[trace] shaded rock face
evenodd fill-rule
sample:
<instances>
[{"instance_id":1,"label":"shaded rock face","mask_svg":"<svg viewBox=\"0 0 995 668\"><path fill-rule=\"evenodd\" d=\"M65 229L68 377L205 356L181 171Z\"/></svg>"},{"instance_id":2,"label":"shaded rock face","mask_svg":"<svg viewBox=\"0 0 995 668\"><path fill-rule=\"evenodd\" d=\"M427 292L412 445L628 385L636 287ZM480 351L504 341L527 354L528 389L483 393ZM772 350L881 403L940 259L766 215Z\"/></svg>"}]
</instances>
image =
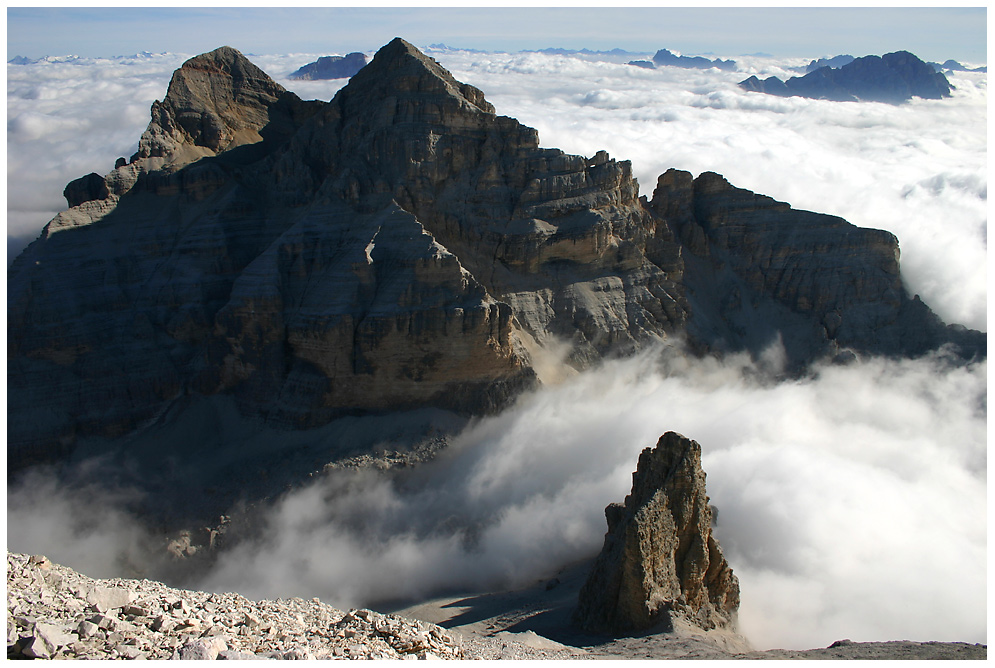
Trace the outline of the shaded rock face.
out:
<instances>
[{"instance_id":1,"label":"shaded rock face","mask_svg":"<svg viewBox=\"0 0 995 668\"><path fill-rule=\"evenodd\" d=\"M611 504L605 510L608 526L604 545L580 594L573 622L587 632L619 635L641 631L658 625L671 626L671 615L678 615L702 629L734 628L739 604L739 585L711 532L712 515L705 489L705 474L701 468L701 451L699 443L669 431L662 436L655 448L646 448L640 456L631 491L623 504Z\"/></svg>"},{"instance_id":2,"label":"shaded rock face","mask_svg":"<svg viewBox=\"0 0 995 668\"><path fill-rule=\"evenodd\" d=\"M310 80L322 80L342 78L350 78L368 63L365 54L355 52L342 56L329 56L321 57L316 61L303 66L290 75L291 79Z\"/></svg>"},{"instance_id":3,"label":"shaded rock face","mask_svg":"<svg viewBox=\"0 0 995 668\"><path fill-rule=\"evenodd\" d=\"M740 83L741 87L750 92L759 92L782 96L797 96L838 101L872 101L899 104L915 97L927 99L939 99L950 96L951 87L945 76L909 52L901 51L881 56L868 56L854 59L837 69L827 66L811 71L803 77L793 77L784 82L774 76L762 81L754 75Z\"/></svg>"},{"instance_id":4,"label":"shaded rock face","mask_svg":"<svg viewBox=\"0 0 995 668\"><path fill-rule=\"evenodd\" d=\"M694 179L689 172L670 170L660 177L649 207L668 221L685 247L685 278L690 316L687 327L694 340L708 343L711 350L748 348L758 353L772 337L781 337L790 365L849 349L887 355L916 356L952 341L965 357L986 355L985 334L946 325L916 297L907 296L900 277L898 240L890 232L856 227L841 218L793 209L788 204L732 186L721 176L707 171Z\"/></svg>"},{"instance_id":5,"label":"shaded rock face","mask_svg":"<svg viewBox=\"0 0 995 668\"><path fill-rule=\"evenodd\" d=\"M600 152L589 158L540 147L536 131L496 113L481 91L460 81L405 41L395 38L328 103L301 101L228 46L192 59L177 70L133 157L104 176L89 175L66 186L69 209L55 217L8 271L9 468L68 455L82 437L117 438L143 429L194 398L218 395L234 398L243 415L294 430L319 426L345 415L433 407L474 415L496 410L538 381L532 358L551 342L570 342L569 363L579 368L677 334L688 335L698 350L762 349L783 331L791 361L799 365L843 347L893 354L915 353L954 340L974 355L977 333L951 333L919 301L907 299L898 277L897 246L893 236L802 211L732 186L716 175L692 176L673 170L662 176L651 203L640 197L630 164Z\"/></svg>"}]
</instances>

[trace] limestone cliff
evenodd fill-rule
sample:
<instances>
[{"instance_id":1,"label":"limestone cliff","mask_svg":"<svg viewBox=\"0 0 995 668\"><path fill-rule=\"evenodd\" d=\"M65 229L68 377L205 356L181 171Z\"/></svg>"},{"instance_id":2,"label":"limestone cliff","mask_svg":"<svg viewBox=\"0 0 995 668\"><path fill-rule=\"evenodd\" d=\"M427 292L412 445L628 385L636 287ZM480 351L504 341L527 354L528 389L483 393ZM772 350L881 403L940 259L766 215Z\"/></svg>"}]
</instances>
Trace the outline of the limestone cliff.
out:
<instances>
[{"instance_id":1,"label":"limestone cliff","mask_svg":"<svg viewBox=\"0 0 995 668\"><path fill-rule=\"evenodd\" d=\"M676 615L703 629L734 628L739 604L739 584L711 531L712 514L705 488L705 474L701 468L701 449L699 443L669 431L662 436L655 448L646 448L640 456L631 491L623 504L611 504L605 510L608 526L604 545L580 594L573 622L586 631L594 633L623 634L644 630L657 625L672 627L671 616Z\"/></svg>"},{"instance_id":2,"label":"limestone cliff","mask_svg":"<svg viewBox=\"0 0 995 668\"><path fill-rule=\"evenodd\" d=\"M228 46L189 60L175 73L163 100L155 102L136 154L103 177L92 173L66 186L68 210L57 215L8 271L8 452L11 471L32 461L57 459L71 453L81 439L115 439L148 428L168 412L205 397L230 397L245 417L292 429L321 426L341 416L433 407L474 415L496 410L538 381L532 358L554 340L570 342L569 364L580 367L676 334L688 336L698 350L759 350L781 335L794 365L846 350L914 355L952 340L966 356L984 353L984 335L947 328L901 286L895 238L737 189L717 175L671 171L661 177L651 202L641 197L629 163L600 152L589 158L540 147L536 131L497 113L481 91L462 82L402 39L387 44L329 102L301 101Z\"/></svg>"}]
</instances>

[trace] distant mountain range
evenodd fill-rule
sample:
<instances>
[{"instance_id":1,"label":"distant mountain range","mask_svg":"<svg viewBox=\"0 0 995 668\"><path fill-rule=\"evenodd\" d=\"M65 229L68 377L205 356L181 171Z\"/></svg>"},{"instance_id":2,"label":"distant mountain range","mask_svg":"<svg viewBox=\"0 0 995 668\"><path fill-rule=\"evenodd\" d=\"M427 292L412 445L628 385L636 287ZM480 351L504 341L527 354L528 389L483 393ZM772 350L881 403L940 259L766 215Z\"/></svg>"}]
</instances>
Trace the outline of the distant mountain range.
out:
<instances>
[{"instance_id":1,"label":"distant mountain range","mask_svg":"<svg viewBox=\"0 0 995 668\"><path fill-rule=\"evenodd\" d=\"M739 84L744 90L786 97L796 96L837 101L872 101L899 104L915 97L927 99L939 99L950 96L951 86L945 76L906 50L878 56L872 55L854 59L838 68L827 66L820 67L801 77L792 77L786 81L773 76L763 80L753 75ZM830 61L841 62L850 56L838 56Z\"/></svg>"},{"instance_id":2,"label":"distant mountain range","mask_svg":"<svg viewBox=\"0 0 995 668\"><path fill-rule=\"evenodd\" d=\"M705 69L716 68L729 71L737 69L735 60L710 59L699 56L690 57L676 54L666 49L659 49L651 61L644 60L630 61L629 65L650 69L654 69L658 66L678 67L688 69Z\"/></svg>"},{"instance_id":3,"label":"distant mountain range","mask_svg":"<svg viewBox=\"0 0 995 668\"><path fill-rule=\"evenodd\" d=\"M841 68L857 59L851 55L845 54L827 58L821 58L817 60L812 60L805 69L806 72L812 72L823 67ZM936 72L951 71L980 72L987 72L987 67L968 68L957 61L950 59L941 64L930 61L927 64L933 67Z\"/></svg>"},{"instance_id":4,"label":"distant mountain range","mask_svg":"<svg viewBox=\"0 0 995 668\"><path fill-rule=\"evenodd\" d=\"M145 60L157 57L171 55L164 53L155 53L144 51L135 54L123 56L114 56L104 59L97 59L73 55L45 56L40 58L34 59L18 55L7 61L8 65L28 65L42 63L87 63L96 60L118 60L122 61L133 60Z\"/></svg>"}]
</instances>

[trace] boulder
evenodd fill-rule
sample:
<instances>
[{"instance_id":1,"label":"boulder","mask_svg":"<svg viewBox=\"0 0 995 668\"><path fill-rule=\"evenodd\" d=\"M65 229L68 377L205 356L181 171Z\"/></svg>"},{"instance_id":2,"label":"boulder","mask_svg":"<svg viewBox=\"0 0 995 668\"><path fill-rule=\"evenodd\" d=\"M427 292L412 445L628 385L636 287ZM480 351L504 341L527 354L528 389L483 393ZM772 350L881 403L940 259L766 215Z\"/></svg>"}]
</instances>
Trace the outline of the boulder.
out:
<instances>
[{"instance_id":1,"label":"boulder","mask_svg":"<svg viewBox=\"0 0 995 668\"><path fill-rule=\"evenodd\" d=\"M228 650L227 645L223 639L218 637L212 637L208 638L200 638L187 641L177 652L177 658L184 660L216 660L221 652Z\"/></svg>"},{"instance_id":2,"label":"boulder","mask_svg":"<svg viewBox=\"0 0 995 668\"><path fill-rule=\"evenodd\" d=\"M101 614L111 610L127 606L136 600L136 595L133 591L123 588L95 586L88 591L86 595L86 601Z\"/></svg>"},{"instance_id":3,"label":"boulder","mask_svg":"<svg viewBox=\"0 0 995 668\"><path fill-rule=\"evenodd\" d=\"M43 659L51 658L57 653L58 649L73 642L75 638L61 625L44 622L36 622L33 627L33 634L22 645L22 653L30 658Z\"/></svg>"},{"instance_id":4,"label":"boulder","mask_svg":"<svg viewBox=\"0 0 995 668\"><path fill-rule=\"evenodd\" d=\"M611 504L605 509L608 527L604 545L581 592L573 622L587 632L620 635L657 627L672 629L675 615L704 630L719 628L734 629L739 605L739 584L712 533L712 515L705 489L705 474L701 467L701 449L698 443L674 432L666 432L654 448L646 448L640 456L631 491L623 504Z\"/></svg>"},{"instance_id":5,"label":"boulder","mask_svg":"<svg viewBox=\"0 0 995 668\"><path fill-rule=\"evenodd\" d=\"M66 187L63 194L67 201L69 207L74 207L88 201L106 199L109 197L110 193L104 178L95 173L92 173L70 182Z\"/></svg>"}]
</instances>

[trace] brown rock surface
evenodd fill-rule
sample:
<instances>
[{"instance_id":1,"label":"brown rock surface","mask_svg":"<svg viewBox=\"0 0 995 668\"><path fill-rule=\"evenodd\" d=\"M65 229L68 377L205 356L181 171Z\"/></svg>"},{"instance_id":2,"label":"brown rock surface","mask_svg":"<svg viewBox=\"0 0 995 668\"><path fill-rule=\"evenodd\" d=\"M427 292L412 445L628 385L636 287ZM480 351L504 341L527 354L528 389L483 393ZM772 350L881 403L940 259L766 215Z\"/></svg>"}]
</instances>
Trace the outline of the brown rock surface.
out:
<instances>
[{"instance_id":1,"label":"brown rock surface","mask_svg":"<svg viewBox=\"0 0 995 668\"><path fill-rule=\"evenodd\" d=\"M739 604L739 584L711 531L712 515L705 489L705 474L701 468L701 449L698 443L673 432L666 432L653 449L647 448L641 453L631 492L622 504L611 504L606 509L608 528L604 546L580 594L574 620L584 631L619 635L643 630L659 625L672 629L674 615L702 629L734 628Z\"/></svg>"}]
</instances>

